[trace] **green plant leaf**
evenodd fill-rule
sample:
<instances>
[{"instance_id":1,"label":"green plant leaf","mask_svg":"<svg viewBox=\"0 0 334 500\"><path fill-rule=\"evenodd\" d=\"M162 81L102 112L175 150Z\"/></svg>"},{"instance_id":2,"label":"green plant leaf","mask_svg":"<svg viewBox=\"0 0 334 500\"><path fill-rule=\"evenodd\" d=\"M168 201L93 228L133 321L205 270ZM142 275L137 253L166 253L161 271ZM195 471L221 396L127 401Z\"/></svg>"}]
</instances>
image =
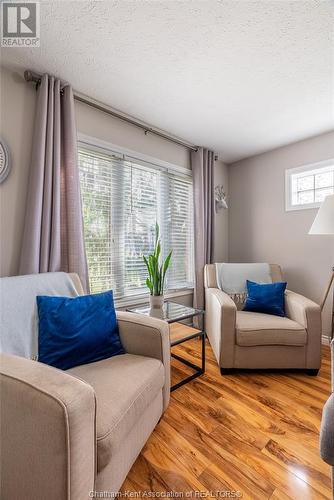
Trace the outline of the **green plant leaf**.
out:
<instances>
[{"instance_id":1,"label":"green plant leaf","mask_svg":"<svg viewBox=\"0 0 334 500\"><path fill-rule=\"evenodd\" d=\"M148 277L146 280L146 284L150 291L151 295L153 294L153 286L151 281Z\"/></svg>"},{"instance_id":2,"label":"green plant leaf","mask_svg":"<svg viewBox=\"0 0 334 500\"><path fill-rule=\"evenodd\" d=\"M149 275L146 281L146 284L150 291L151 295L159 295L163 294L165 277L171 260L172 251L168 254L165 260L160 264L161 250L161 242L159 238L160 233L160 229L158 224L156 221L155 226L155 243L153 253L147 256L143 256L143 259L147 268Z\"/></svg>"},{"instance_id":3,"label":"green plant leaf","mask_svg":"<svg viewBox=\"0 0 334 500\"><path fill-rule=\"evenodd\" d=\"M161 247L160 240L159 240L156 247L155 256L158 260L161 252Z\"/></svg>"},{"instance_id":4,"label":"green plant leaf","mask_svg":"<svg viewBox=\"0 0 334 500\"><path fill-rule=\"evenodd\" d=\"M167 256L163 264L162 269L162 277L161 288L162 292L160 293L163 293L166 273L170 264L170 262L172 254L172 249Z\"/></svg>"},{"instance_id":5,"label":"green plant leaf","mask_svg":"<svg viewBox=\"0 0 334 500\"><path fill-rule=\"evenodd\" d=\"M163 276L162 269L162 265L161 263L159 270L159 294L162 295L163 293Z\"/></svg>"},{"instance_id":6,"label":"green plant leaf","mask_svg":"<svg viewBox=\"0 0 334 500\"><path fill-rule=\"evenodd\" d=\"M158 295L158 269L156 256L154 254L150 254L152 255L149 255L149 262L152 274L151 280L152 282L154 292L153 293L154 295Z\"/></svg>"},{"instance_id":7,"label":"green plant leaf","mask_svg":"<svg viewBox=\"0 0 334 500\"><path fill-rule=\"evenodd\" d=\"M156 221L155 226L155 240L156 244L159 238L160 230L158 223Z\"/></svg>"},{"instance_id":8,"label":"green plant leaf","mask_svg":"<svg viewBox=\"0 0 334 500\"><path fill-rule=\"evenodd\" d=\"M148 261L149 263L150 268L152 275L153 277L155 273L155 256L153 255L149 255Z\"/></svg>"},{"instance_id":9,"label":"green plant leaf","mask_svg":"<svg viewBox=\"0 0 334 500\"><path fill-rule=\"evenodd\" d=\"M146 257L144 255L143 258L144 261L150 276L151 278L151 271L149 263Z\"/></svg>"},{"instance_id":10,"label":"green plant leaf","mask_svg":"<svg viewBox=\"0 0 334 500\"><path fill-rule=\"evenodd\" d=\"M166 274L166 272L169 266L172 254L172 251L170 251L165 260L163 266L163 274Z\"/></svg>"}]
</instances>

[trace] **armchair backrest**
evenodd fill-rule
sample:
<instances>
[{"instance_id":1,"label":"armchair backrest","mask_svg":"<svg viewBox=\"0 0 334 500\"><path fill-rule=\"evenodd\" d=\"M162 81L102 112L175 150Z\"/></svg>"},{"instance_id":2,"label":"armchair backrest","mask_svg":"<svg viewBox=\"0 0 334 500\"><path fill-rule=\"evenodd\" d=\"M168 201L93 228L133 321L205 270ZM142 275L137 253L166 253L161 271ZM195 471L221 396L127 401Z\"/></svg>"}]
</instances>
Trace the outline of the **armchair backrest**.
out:
<instances>
[{"instance_id":1,"label":"armchair backrest","mask_svg":"<svg viewBox=\"0 0 334 500\"><path fill-rule=\"evenodd\" d=\"M1 312L0 319L1 334L0 351L28 358L36 358L38 351L38 326L37 315L36 296L40 295L59 296L66 296L73 297L82 294L82 287L79 279L77 275L60 272L53 273L45 273L30 275L0 278L0 308Z\"/></svg>"},{"instance_id":2,"label":"armchair backrest","mask_svg":"<svg viewBox=\"0 0 334 500\"><path fill-rule=\"evenodd\" d=\"M204 270L204 284L205 288L218 288L216 276L216 268L215 264L206 264ZM274 264L270 264L270 271L271 277L273 282L278 282L283 280L281 268L279 265ZM238 310L242 309L244 304L243 300L236 301L235 299L235 303Z\"/></svg>"},{"instance_id":3,"label":"armchair backrest","mask_svg":"<svg viewBox=\"0 0 334 500\"><path fill-rule=\"evenodd\" d=\"M216 276L216 268L215 264L206 264L204 270L204 282L205 288L218 288ZM276 264L270 264L270 269L272 280L273 282L277 282L282 281L283 277L282 276L282 271L280 266Z\"/></svg>"}]
</instances>

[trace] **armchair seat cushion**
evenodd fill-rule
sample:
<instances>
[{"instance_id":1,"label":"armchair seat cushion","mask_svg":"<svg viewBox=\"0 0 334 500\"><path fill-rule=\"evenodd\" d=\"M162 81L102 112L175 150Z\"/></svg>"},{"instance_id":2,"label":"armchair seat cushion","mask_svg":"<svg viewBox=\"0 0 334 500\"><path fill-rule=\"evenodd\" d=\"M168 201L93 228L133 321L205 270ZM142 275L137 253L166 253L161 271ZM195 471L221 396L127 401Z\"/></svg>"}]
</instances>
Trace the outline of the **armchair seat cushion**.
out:
<instances>
[{"instance_id":1,"label":"armchair seat cushion","mask_svg":"<svg viewBox=\"0 0 334 500\"><path fill-rule=\"evenodd\" d=\"M66 371L87 382L94 388L96 396L96 406L97 464L98 472L104 468L109 462L111 457L127 438L131 431L146 409L153 401L161 391L165 381L164 368L160 360L147 357L129 354L123 355L76 367ZM161 397L161 412L162 410L162 395Z\"/></svg>"},{"instance_id":2,"label":"armchair seat cushion","mask_svg":"<svg viewBox=\"0 0 334 500\"><path fill-rule=\"evenodd\" d=\"M307 342L307 333L304 327L298 323L286 317L275 316L261 313L238 311L236 315L236 343L240 346L286 345L289 346L305 346Z\"/></svg>"}]
</instances>

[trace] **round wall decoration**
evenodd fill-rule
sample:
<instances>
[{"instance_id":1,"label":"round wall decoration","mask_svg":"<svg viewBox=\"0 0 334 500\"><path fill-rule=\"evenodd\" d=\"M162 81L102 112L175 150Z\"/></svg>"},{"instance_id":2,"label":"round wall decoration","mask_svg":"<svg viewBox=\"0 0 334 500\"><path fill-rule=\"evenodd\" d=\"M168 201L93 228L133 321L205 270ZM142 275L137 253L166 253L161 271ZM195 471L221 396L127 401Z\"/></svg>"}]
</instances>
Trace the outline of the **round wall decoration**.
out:
<instances>
[{"instance_id":1,"label":"round wall decoration","mask_svg":"<svg viewBox=\"0 0 334 500\"><path fill-rule=\"evenodd\" d=\"M11 163L10 158L8 146L6 144L1 138L0 141L0 183L1 183L5 180L9 173L11 167Z\"/></svg>"}]
</instances>

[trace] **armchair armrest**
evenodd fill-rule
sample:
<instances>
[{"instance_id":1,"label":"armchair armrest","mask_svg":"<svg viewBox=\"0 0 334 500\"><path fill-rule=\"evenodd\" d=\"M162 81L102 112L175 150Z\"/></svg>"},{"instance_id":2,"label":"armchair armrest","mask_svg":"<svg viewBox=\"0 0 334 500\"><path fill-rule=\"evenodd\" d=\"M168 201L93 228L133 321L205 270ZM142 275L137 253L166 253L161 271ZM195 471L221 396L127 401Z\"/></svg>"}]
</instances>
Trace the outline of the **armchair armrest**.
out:
<instances>
[{"instance_id":1,"label":"armchair armrest","mask_svg":"<svg viewBox=\"0 0 334 500\"><path fill-rule=\"evenodd\" d=\"M308 339L307 340L307 345L306 364L307 368L319 368L321 360L321 337L322 333L321 310L319 305L307 298L288 289L285 293L285 305L287 317L300 324L307 330Z\"/></svg>"},{"instance_id":2,"label":"armchair armrest","mask_svg":"<svg viewBox=\"0 0 334 500\"><path fill-rule=\"evenodd\" d=\"M163 393L164 409L168 407L170 396L170 349L169 326L166 322L159 319L154 318L129 312L117 311L117 317L121 341L126 352L139 355L146 356L161 360L164 366L165 372L165 383Z\"/></svg>"},{"instance_id":3,"label":"armchair armrest","mask_svg":"<svg viewBox=\"0 0 334 500\"><path fill-rule=\"evenodd\" d=\"M307 298L290 290L286 290L285 295L285 303L286 313L289 318L297 322L306 328L313 326L312 323L316 326L321 330L321 315L320 306L314 302Z\"/></svg>"},{"instance_id":4,"label":"armchair armrest","mask_svg":"<svg viewBox=\"0 0 334 500\"><path fill-rule=\"evenodd\" d=\"M220 366L226 368L232 368L234 363L235 328L236 324L236 316L237 308L233 300L224 292L217 288L205 288L206 298L206 315L205 319L206 327L206 331L217 360Z\"/></svg>"},{"instance_id":5,"label":"armchair armrest","mask_svg":"<svg viewBox=\"0 0 334 500\"><path fill-rule=\"evenodd\" d=\"M65 372L38 362L15 356L2 354L0 359L1 407L1 459L2 481L1 487L2 497L8 499L31 498L35 500L83 500L89 498L89 494L94 488L96 461L95 454L95 394L91 386Z\"/></svg>"}]
</instances>

